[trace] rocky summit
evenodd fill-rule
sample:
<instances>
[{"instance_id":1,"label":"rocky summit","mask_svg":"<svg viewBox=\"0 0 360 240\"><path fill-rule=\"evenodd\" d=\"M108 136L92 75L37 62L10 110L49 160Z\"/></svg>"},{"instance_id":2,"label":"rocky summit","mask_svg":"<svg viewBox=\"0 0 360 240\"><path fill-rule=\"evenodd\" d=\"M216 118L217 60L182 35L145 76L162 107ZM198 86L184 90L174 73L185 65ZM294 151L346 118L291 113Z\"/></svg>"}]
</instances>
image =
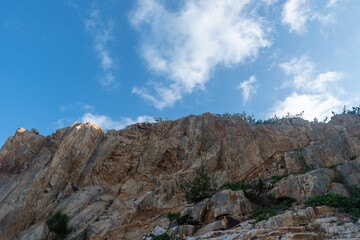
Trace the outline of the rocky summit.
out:
<instances>
[{"instance_id":1,"label":"rocky summit","mask_svg":"<svg viewBox=\"0 0 360 240\"><path fill-rule=\"evenodd\" d=\"M14 136L9 137L0 151L0 239L22 239L26 240L69 239L109 240L122 239L136 240L146 239L360 239L360 190L360 133L360 117L352 114L335 115L328 123L312 123L299 118L287 118L278 120L270 124L255 124L234 116L223 116L208 113L198 116L193 115L173 121L160 121L156 123L138 123L119 131L111 130L105 131L90 123L75 123L69 127L58 130L50 136L42 136L36 129L28 130L19 127ZM49 220L60 212L68 224L63 235L50 228Z\"/></svg>"}]
</instances>

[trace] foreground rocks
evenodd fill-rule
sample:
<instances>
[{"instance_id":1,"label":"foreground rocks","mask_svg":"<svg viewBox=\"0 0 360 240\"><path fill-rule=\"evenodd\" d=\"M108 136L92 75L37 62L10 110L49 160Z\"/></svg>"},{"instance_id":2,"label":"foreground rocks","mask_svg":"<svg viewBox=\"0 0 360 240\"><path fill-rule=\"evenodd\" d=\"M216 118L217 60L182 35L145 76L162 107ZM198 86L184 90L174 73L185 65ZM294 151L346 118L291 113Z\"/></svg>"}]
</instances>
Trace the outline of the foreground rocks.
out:
<instances>
[{"instance_id":1,"label":"foreground rocks","mask_svg":"<svg viewBox=\"0 0 360 240\"><path fill-rule=\"evenodd\" d=\"M305 239L313 240L318 239L360 239L360 222L352 222L347 216L333 208L325 207L319 207L313 208L310 207L293 210L289 210L284 213L254 224L254 220L245 221L240 224L231 230L219 231L210 231L204 235L200 231L198 236L184 238L189 240L212 239L225 239L229 240L238 239Z\"/></svg>"},{"instance_id":2,"label":"foreground rocks","mask_svg":"<svg viewBox=\"0 0 360 240\"><path fill-rule=\"evenodd\" d=\"M337 238L356 238L351 229L358 229L358 225L347 220L347 215L332 210L329 216L304 207L300 204L310 197L332 192L348 195L346 185L360 185L360 129L360 117L348 114L335 116L329 123L312 124L302 119L283 119L274 124L250 124L238 118L222 117L208 113L200 116L190 116L174 121L165 121L157 124L145 123L132 125L120 131L110 130L106 132L93 124L75 123L69 127L57 130L53 135L44 137L36 130L29 131L23 128L18 129L6 142L0 151L0 239L50 239L54 236L48 232L45 222L55 211L60 210L70 217L69 227L73 230L67 239L141 239L150 234L157 227L175 235L190 236L205 239L208 234L218 234L219 239L229 233L237 234L238 239L257 237L267 239L276 239L281 236L285 239L315 239L316 234ZM259 177L270 183L274 176L286 176L274 183L271 192L276 196L291 196L298 201L294 209L259 223L249 220L253 211L260 208L245 197L244 192L219 189L225 182L256 181ZM194 171L205 163L210 169L212 180L218 187L218 193L196 204L186 203L179 185L191 177ZM179 212L183 215L187 214L200 222L198 226L173 226L165 214Z\"/></svg>"}]
</instances>

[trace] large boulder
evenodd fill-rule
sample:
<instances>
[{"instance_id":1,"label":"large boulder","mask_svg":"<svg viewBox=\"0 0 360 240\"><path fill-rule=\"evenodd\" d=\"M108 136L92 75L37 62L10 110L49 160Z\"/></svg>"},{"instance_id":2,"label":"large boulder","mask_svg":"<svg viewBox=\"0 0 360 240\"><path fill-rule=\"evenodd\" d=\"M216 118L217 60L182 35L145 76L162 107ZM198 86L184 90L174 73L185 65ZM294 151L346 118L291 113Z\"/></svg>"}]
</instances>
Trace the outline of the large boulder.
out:
<instances>
[{"instance_id":1,"label":"large boulder","mask_svg":"<svg viewBox=\"0 0 360 240\"><path fill-rule=\"evenodd\" d=\"M333 182L334 178L337 173L333 169L323 168L308 172L304 174L292 175L280 181L271 191L276 196L288 196L293 198L297 200L304 201L311 197L317 196L331 192L348 195L347 191L342 184L334 184Z\"/></svg>"}]
</instances>

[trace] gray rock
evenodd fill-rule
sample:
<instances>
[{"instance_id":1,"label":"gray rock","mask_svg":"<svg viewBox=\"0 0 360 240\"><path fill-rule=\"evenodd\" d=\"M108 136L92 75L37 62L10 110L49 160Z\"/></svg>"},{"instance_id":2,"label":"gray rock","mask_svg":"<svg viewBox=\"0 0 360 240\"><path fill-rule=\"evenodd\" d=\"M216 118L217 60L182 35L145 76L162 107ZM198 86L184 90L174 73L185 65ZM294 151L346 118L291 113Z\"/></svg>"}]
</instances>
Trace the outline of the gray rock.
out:
<instances>
[{"instance_id":1,"label":"gray rock","mask_svg":"<svg viewBox=\"0 0 360 240\"><path fill-rule=\"evenodd\" d=\"M359 186L360 184L360 161L358 158L357 160L350 162L340 166L338 166L342 175L343 175L345 179L345 183L350 186L355 185Z\"/></svg>"},{"instance_id":2,"label":"gray rock","mask_svg":"<svg viewBox=\"0 0 360 240\"><path fill-rule=\"evenodd\" d=\"M311 171L304 174L299 175L291 176L279 182L277 187L271 190L275 196L288 196L298 200L304 201L311 197L321 195L329 192L330 185L332 184L332 179L334 176L334 170L325 168Z\"/></svg>"},{"instance_id":3,"label":"gray rock","mask_svg":"<svg viewBox=\"0 0 360 240\"><path fill-rule=\"evenodd\" d=\"M160 235L167 232L166 231L166 230L160 227L161 226L157 226L153 229L152 234L156 236Z\"/></svg>"},{"instance_id":4,"label":"gray rock","mask_svg":"<svg viewBox=\"0 0 360 240\"><path fill-rule=\"evenodd\" d=\"M33 128L30 130L30 131L36 135L39 135L39 131L37 129Z\"/></svg>"},{"instance_id":5,"label":"gray rock","mask_svg":"<svg viewBox=\"0 0 360 240\"><path fill-rule=\"evenodd\" d=\"M197 236L202 235L208 233L212 231L220 230L222 227L222 222L223 221L219 220L206 225L198 230L196 233Z\"/></svg>"},{"instance_id":6,"label":"gray rock","mask_svg":"<svg viewBox=\"0 0 360 240\"><path fill-rule=\"evenodd\" d=\"M209 204L212 208L211 210L215 219L220 216L227 215L237 216L251 212L257 209L257 206L249 201L245 196L243 191L223 190L213 196L210 200Z\"/></svg>"},{"instance_id":7,"label":"gray rock","mask_svg":"<svg viewBox=\"0 0 360 240\"><path fill-rule=\"evenodd\" d=\"M170 232L172 237L175 236L175 237L180 235L181 236L193 236L197 229L197 227L193 225L182 225L180 226L176 226L170 229Z\"/></svg>"},{"instance_id":8,"label":"gray rock","mask_svg":"<svg viewBox=\"0 0 360 240\"><path fill-rule=\"evenodd\" d=\"M18 235L16 239L19 240L43 240L47 239L47 236L49 232L45 222L42 222L42 223L34 225L29 228Z\"/></svg>"},{"instance_id":9,"label":"gray rock","mask_svg":"<svg viewBox=\"0 0 360 240\"><path fill-rule=\"evenodd\" d=\"M284 160L286 165L286 168L289 173L294 173L302 171L304 168L303 164L300 158L301 158L302 154L300 151L296 151L294 152L285 152L284 156Z\"/></svg>"}]
</instances>

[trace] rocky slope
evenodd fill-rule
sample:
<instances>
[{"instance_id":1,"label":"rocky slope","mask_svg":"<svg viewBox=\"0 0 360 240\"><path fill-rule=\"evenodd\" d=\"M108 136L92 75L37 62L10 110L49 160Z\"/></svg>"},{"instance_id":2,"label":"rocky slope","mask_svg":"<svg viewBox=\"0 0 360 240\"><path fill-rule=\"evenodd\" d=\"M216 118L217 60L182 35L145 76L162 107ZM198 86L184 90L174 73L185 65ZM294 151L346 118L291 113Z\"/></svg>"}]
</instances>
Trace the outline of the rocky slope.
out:
<instances>
[{"instance_id":1,"label":"rocky slope","mask_svg":"<svg viewBox=\"0 0 360 240\"><path fill-rule=\"evenodd\" d=\"M273 124L253 124L234 117L223 117L207 113L200 116L190 116L174 121L166 121L154 124L146 123L132 125L120 131L110 130L106 132L95 125L80 123L58 130L50 136L40 136L36 130L19 129L6 142L0 151L0 239L54 239L54 235L48 232L45 222L55 211L60 210L70 217L71 232L67 239L140 239L152 232L156 235L167 231L169 235L194 239L293 239L359 238L360 224L350 220L348 215L339 210L326 207L307 207L303 203L310 197L332 192L346 196L350 194L344 185L360 185L360 152L360 116L346 114L333 117L329 123L313 124L298 118L280 120ZM246 199L243 191L219 190L217 194L196 204L186 203L179 185L204 163L210 170L212 180L218 187L227 182L251 181L259 179L270 180L275 176L286 176L273 184L271 191L274 196L289 196L297 200L290 209L267 220L256 222L248 217L261 206ZM179 212L183 215L188 214L200 222L200 226L173 226L165 214L169 212ZM344 181L340 183L332 181L340 173Z\"/></svg>"}]
</instances>

